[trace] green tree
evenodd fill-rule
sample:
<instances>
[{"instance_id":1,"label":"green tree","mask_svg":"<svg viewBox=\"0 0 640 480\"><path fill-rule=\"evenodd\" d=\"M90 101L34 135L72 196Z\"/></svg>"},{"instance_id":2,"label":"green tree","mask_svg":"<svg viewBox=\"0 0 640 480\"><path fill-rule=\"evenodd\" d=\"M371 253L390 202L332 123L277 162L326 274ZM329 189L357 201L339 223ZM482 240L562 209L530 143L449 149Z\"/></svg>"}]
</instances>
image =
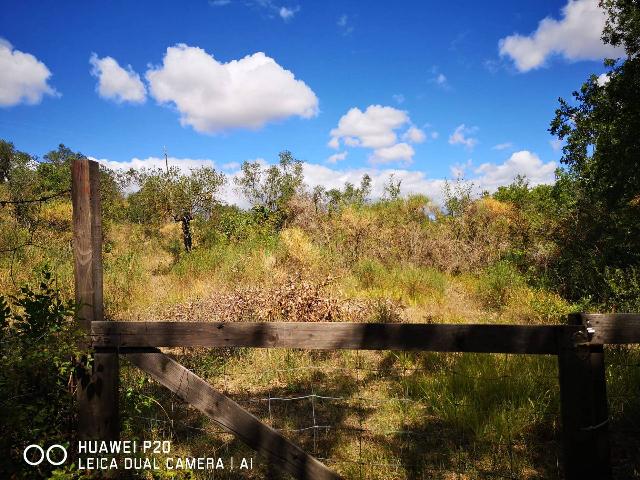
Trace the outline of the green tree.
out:
<instances>
[{"instance_id":1,"label":"green tree","mask_svg":"<svg viewBox=\"0 0 640 480\"><path fill-rule=\"evenodd\" d=\"M304 186L303 181L303 175L302 162L294 158L290 151L279 152L279 163L265 168L257 161L251 162L245 161L241 167L241 175L234 180L239 190L252 207L261 207L271 212L286 211L288 201L296 194L301 193Z\"/></svg>"},{"instance_id":2,"label":"green tree","mask_svg":"<svg viewBox=\"0 0 640 480\"><path fill-rule=\"evenodd\" d=\"M349 205L366 203L371 193L372 184L372 179L368 174L364 174L361 179L359 187L357 187L349 182L346 182L341 195L341 200L343 204Z\"/></svg>"},{"instance_id":3,"label":"green tree","mask_svg":"<svg viewBox=\"0 0 640 480\"><path fill-rule=\"evenodd\" d=\"M387 181L384 186L384 192L385 198L392 201L396 200L400 197L402 180L396 178L392 172L389 177Z\"/></svg>"},{"instance_id":4,"label":"green tree","mask_svg":"<svg viewBox=\"0 0 640 480\"><path fill-rule=\"evenodd\" d=\"M2 167L2 199L10 202L14 219L20 226L25 227L32 231L35 227L38 206L37 202L29 203L22 203L23 200L37 198L41 193L37 172L37 162L29 154L16 150L14 144L0 139L0 156Z\"/></svg>"},{"instance_id":5,"label":"green tree","mask_svg":"<svg viewBox=\"0 0 640 480\"><path fill-rule=\"evenodd\" d=\"M187 252L192 249L192 239L191 222L197 216L208 218L219 201L218 195L225 182L225 175L210 167L202 167L194 169L187 175L182 174L177 167L172 167L167 171L161 169L151 170L145 170L134 174L134 178L140 187L139 191L130 197L130 207L133 217L141 222L152 223L169 219L181 223L184 247Z\"/></svg>"},{"instance_id":6,"label":"green tree","mask_svg":"<svg viewBox=\"0 0 640 480\"><path fill-rule=\"evenodd\" d=\"M33 200L69 196L71 185L70 165L73 160L86 158L82 153L73 151L61 143L57 149L49 152L40 160L24 152L16 150L13 144L4 140L0 140L0 182L3 200L11 202L16 220L24 226L33 226L41 202ZM122 210L122 190L115 172L101 165L100 170L100 187L104 218L108 219L117 218Z\"/></svg>"},{"instance_id":7,"label":"green tree","mask_svg":"<svg viewBox=\"0 0 640 480\"><path fill-rule=\"evenodd\" d=\"M460 177L455 180L453 185L447 180L444 185L443 191L444 197L444 209L447 215L454 217L459 217L471 206L474 200L473 196L474 184L471 182L466 182Z\"/></svg>"},{"instance_id":8,"label":"green tree","mask_svg":"<svg viewBox=\"0 0 640 480\"><path fill-rule=\"evenodd\" d=\"M32 159L28 154L16 150L14 144L8 141L0 140L0 184L10 181L11 170L18 165L23 164Z\"/></svg>"},{"instance_id":9,"label":"green tree","mask_svg":"<svg viewBox=\"0 0 640 480\"><path fill-rule=\"evenodd\" d=\"M344 206L356 205L356 206L365 204L368 200L371 193L371 187L372 180L370 176L366 173L362 176L359 187L350 182L345 182L343 190L336 188L328 190L324 194L327 200L327 209L330 211L335 211Z\"/></svg>"},{"instance_id":10,"label":"green tree","mask_svg":"<svg viewBox=\"0 0 640 480\"><path fill-rule=\"evenodd\" d=\"M73 151L61 143L56 150L53 150L44 155L43 160L37 163L37 169L39 180L39 188L41 192L56 192L71 189L71 177L70 166L72 161L86 158L82 153Z\"/></svg>"},{"instance_id":11,"label":"green tree","mask_svg":"<svg viewBox=\"0 0 640 480\"><path fill-rule=\"evenodd\" d=\"M640 2L625 0L601 0L600 5L609 13L602 39L611 45L624 47L627 57L623 59L605 61L608 70L605 82L592 75L573 96L572 102L562 99L550 127L550 132L566 142L561 160L566 166L566 172L560 174L557 189L564 189L564 195L570 206L564 219L564 230L559 233L564 252L559 261L559 275L564 278L568 293L573 297L590 296L600 302L606 294L606 272L612 269L628 269L640 264L640 156L640 8Z\"/></svg>"}]
</instances>

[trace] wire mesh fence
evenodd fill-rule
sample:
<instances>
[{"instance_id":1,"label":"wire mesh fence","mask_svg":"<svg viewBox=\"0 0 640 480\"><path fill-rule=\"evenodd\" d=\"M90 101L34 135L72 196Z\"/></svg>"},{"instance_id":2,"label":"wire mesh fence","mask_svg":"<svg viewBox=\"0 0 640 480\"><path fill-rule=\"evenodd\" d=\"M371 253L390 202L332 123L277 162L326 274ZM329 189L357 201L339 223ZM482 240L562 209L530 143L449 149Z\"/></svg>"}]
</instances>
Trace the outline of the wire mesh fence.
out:
<instances>
[{"instance_id":1,"label":"wire mesh fence","mask_svg":"<svg viewBox=\"0 0 640 480\"><path fill-rule=\"evenodd\" d=\"M357 479L402 479L425 478L459 479L482 478L562 478L557 369L555 357L476 354L413 353L348 351L340 352L316 352L293 350L226 349L185 351L176 348L172 353L180 357L179 361L259 418L345 477ZM125 367L122 381L129 384L124 402L125 431L149 433L171 439L183 449L209 456L216 452L228 455L251 454L232 436L151 381L143 380L142 373ZM254 471L245 474L243 478L263 478L273 474L257 457Z\"/></svg>"}]
</instances>

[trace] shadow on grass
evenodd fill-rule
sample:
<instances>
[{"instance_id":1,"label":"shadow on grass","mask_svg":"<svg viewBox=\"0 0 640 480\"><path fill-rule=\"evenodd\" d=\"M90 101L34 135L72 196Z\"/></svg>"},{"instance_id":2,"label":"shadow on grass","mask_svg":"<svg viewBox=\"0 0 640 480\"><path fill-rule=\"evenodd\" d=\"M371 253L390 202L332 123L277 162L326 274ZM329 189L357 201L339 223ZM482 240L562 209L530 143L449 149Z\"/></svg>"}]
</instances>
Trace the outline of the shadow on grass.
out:
<instances>
[{"instance_id":1,"label":"shadow on grass","mask_svg":"<svg viewBox=\"0 0 640 480\"><path fill-rule=\"evenodd\" d=\"M372 354L354 368L320 370L312 368L293 374L286 373L265 378L268 384L244 389L238 384L229 395L233 400L308 452L319 458L346 478L398 479L433 478L561 478L558 462L560 445L557 411L557 372L554 358L464 354L384 353ZM193 456L243 456L255 458L255 469L239 478L282 478L270 470L261 459L231 435L225 433L205 416L181 402L167 390L153 382L135 384L143 373L135 371L126 381L137 392L123 399L123 418L128 415L130 434L141 438L153 435L171 437L181 450ZM208 374L204 376L214 385L220 385L220 366L232 358L243 358L241 353L209 359L213 354L182 355L178 360ZM314 367L335 360L337 353L306 352ZM144 396L155 399L145 403ZM255 365L256 372L265 365Z\"/></svg>"},{"instance_id":2,"label":"shadow on grass","mask_svg":"<svg viewBox=\"0 0 640 480\"><path fill-rule=\"evenodd\" d=\"M607 380L607 391L610 423L609 428L611 443L613 473L615 479L636 479L640 477L640 346L606 346L605 351L605 356Z\"/></svg>"}]
</instances>

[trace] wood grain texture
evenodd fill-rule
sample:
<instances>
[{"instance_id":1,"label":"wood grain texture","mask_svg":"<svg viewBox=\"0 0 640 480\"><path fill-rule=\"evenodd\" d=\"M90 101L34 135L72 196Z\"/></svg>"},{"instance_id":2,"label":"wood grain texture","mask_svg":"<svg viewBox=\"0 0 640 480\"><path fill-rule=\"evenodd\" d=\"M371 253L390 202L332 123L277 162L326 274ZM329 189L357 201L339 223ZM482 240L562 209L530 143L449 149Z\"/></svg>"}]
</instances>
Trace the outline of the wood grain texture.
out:
<instances>
[{"instance_id":1,"label":"wood grain texture","mask_svg":"<svg viewBox=\"0 0 640 480\"><path fill-rule=\"evenodd\" d=\"M611 344L625 344L640 343L640 314L627 313L611 314L583 313L580 316L584 324L588 323L596 331L589 342L594 345Z\"/></svg>"},{"instance_id":2,"label":"wood grain texture","mask_svg":"<svg viewBox=\"0 0 640 480\"><path fill-rule=\"evenodd\" d=\"M93 321L104 321L103 282L102 247L103 241L101 208L100 175L99 164L95 161L88 161L89 169L90 202L91 222L91 258L93 299L92 303L93 311Z\"/></svg>"},{"instance_id":3,"label":"wood grain texture","mask_svg":"<svg viewBox=\"0 0 640 480\"><path fill-rule=\"evenodd\" d=\"M220 323L191 322L93 322L92 327L92 344L98 348L161 347L246 347L271 348L393 350L414 350L446 352L514 353L531 354L557 354L557 334L567 331L577 331L581 327L556 325L541 326L499 325L347 323L297 322L247 323L239 322Z\"/></svg>"},{"instance_id":4,"label":"wood grain texture","mask_svg":"<svg viewBox=\"0 0 640 480\"><path fill-rule=\"evenodd\" d=\"M103 305L102 256L102 230L99 173L98 162L82 159L71 162L72 183L74 276L75 280L75 297L78 308L76 314L77 320L87 333L87 339L80 347L85 348L90 342L89 334L91 322L95 320L100 321L104 319ZM77 379L78 421L78 434L81 439L114 440L119 438L119 358L117 353L95 352L91 368L83 364Z\"/></svg>"},{"instance_id":5,"label":"wood grain texture","mask_svg":"<svg viewBox=\"0 0 640 480\"><path fill-rule=\"evenodd\" d=\"M88 333L90 329L90 322L94 320L93 300L93 275L91 225L91 211L89 169L89 160L84 159L71 162L72 185L73 227L73 245L74 265L75 299L78 308L76 314L78 322Z\"/></svg>"},{"instance_id":6,"label":"wood grain texture","mask_svg":"<svg viewBox=\"0 0 640 480\"><path fill-rule=\"evenodd\" d=\"M338 476L319 461L296 446L279 433L263 423L232 400L218 392L202 379L174 360L156 350L146 353L130 353L126 355L127 359L147 373L164 386L208 416L266 458L270 463L300 479L338 479Z\"/></svg>"}]
</instances>

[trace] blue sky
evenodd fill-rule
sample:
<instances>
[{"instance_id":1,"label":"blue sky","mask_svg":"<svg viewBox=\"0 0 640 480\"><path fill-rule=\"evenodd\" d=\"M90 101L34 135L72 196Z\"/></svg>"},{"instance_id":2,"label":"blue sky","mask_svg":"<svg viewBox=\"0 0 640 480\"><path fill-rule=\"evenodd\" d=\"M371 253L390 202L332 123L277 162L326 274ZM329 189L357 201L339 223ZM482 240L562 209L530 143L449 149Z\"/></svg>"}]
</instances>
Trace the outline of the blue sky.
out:
<instances>
[{"instance_id":1,"label":"blue sky","mask_svg":"<svg viewBox=\"0 0 640 480\"><path fill-rule=\"evenodd\" d=\"M561 155L547 130L559 97L567 97L591 74L603 74L602 57L617 54L598 40L604 17L595 0L459 2L411 1L306 1L272 0L55 2L54 1L1 1L0 36L0 137L14 142L17 148L40 156L61 143L111 165L139 159L138 164L153 164L166 146L173 162L185 166L210 162L232 175L241 161L260 158L272 163L280 150L288 149L305 162L309 183L333 184L358 178L364 171L372 171L379 191L383 177L394 171L403 181L404 190L435 194L443 179L460 174L489 189L523 172L535 183L549 181Z\"/></svg>"}]
</instances>

